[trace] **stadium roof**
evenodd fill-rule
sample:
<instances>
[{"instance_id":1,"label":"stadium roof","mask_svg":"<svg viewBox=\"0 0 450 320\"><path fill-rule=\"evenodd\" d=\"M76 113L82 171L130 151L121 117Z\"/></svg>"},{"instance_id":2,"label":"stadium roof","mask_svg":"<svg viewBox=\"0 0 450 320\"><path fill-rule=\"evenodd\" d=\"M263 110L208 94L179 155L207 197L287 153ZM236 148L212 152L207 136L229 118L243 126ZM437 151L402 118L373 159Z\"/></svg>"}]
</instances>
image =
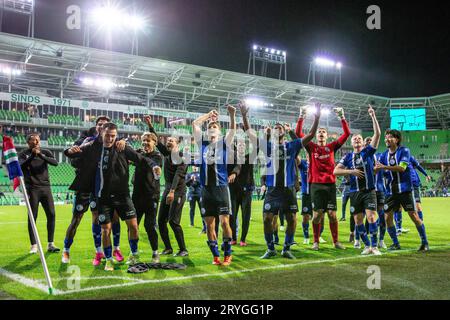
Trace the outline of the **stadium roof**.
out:
<instances>
[{"instance_id":1,"label":"stadium roof","mask_svg":"<svg viewBox=\"0 0 450 320\"><path fill-rule=\"evenodd\" d=\"M256 97L266 102L268 106L259 108L253 114L257 118L292 122L298 116L299 106L308 105L318 100L327 106L341 106L345 108L347 117L354 128L371 130L372 126L366 111L369 103L373 104L383 127L389 127L389 108L400 108L427 107L427 129L448 129L450 122L450 93L432 97L402 98L391 98L352 92L257 76L169 61L114 52L3 33L0 33L0 64L19 65L27 71L9 83L5 75L0 75L0 82L3 92L10 83L13 92L40 92L47 95L60 97L62 89L64 98L98 101L105 99L146 106L152 100L162 100L174 103L172 107L177 111L182 110L197 112L207 111L214 107L222 108L228 103L235 103L244 97ZM128 85L123 88L116 88L106 95L97 89L85 87L78 79L85 77L107 77ZM338 125L334 117L330 117L330 125Z\"/></svg>"}]
</instances>

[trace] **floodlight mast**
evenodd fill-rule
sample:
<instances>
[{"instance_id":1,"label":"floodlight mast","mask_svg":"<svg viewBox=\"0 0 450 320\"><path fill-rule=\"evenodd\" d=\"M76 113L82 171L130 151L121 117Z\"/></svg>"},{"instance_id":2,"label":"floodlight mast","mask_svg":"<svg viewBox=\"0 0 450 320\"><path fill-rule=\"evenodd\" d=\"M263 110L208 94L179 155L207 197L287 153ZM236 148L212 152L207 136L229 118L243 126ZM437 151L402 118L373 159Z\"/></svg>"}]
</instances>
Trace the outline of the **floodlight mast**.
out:
<instances>
[{"instance_id":1,"label":"floodlight mast","mask_svg":"<svg viewBox=\"0 0 450 320\"><path fill-rule=\"evenodd\" d=\"M104 7L99 7L87 13L84 18L83 46L90 47L91 35L91 29L95 24L101 28L105 28L107 33L105 39L105 47L107 50L112 41L112 28L121 28L130 30L132 32L131 43L131 55L139 55L139 38L138 36L140 31L145 28L146 22L144 18L136 14L129 14L117 7L106 6Z\"/></svg>"},{"instance_id":2,"label":"floodlight mast","mask_svg":"<svg viewBox=\"0 0 450 320\"><path fill-rule=\"evenodd\" d=\"M342 75L341 71L343 66L341 62L337 62L331 59L322 56L318 56L311 61L308 76L308 84L314 85L325 86L325 83L327 75L333 76L333 88L342 90Z\"/></svg>"},{"instance_id":3,"label":"floodlight mast","mask_svg":"<svg viewBox=\"0 0 450 320\"><path fill-rule=\"evenodd\" d=\"M0 33L2 30L2 24L4 12L11 12L20 14L28 16L28 32L27 36L34 39L35 21L35 0L0 0Z\"/></svg>"},{"instance_id":4,"label":"floodlight mast","mask_svg":"<svg viewBox=\"0 0 450 320\"><path fill-rule=\"evenodd\" d=\"M287 65L286 52L278 49L261 46L257 44L253 44L251 48L249 56L248 69L248 74L256 75L256 62L259 61L261 62L261 76L267 77L268 65L270 64L279 65L278 79L282 81L282 78L287 81ZM283 76L283 70L284 71L284 78Z\"/></svg>"}]
</instances>

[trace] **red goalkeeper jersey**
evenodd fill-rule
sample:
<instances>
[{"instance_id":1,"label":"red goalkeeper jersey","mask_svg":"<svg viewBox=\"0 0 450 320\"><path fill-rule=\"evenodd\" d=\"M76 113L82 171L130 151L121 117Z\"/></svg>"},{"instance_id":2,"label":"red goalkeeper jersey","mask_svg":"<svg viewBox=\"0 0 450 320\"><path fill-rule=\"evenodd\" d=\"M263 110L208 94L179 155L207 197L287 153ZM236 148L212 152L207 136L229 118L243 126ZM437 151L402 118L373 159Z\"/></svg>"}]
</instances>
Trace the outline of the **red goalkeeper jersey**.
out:
<instances>
[{"instance_id":1,"label":"red goalkeeper jersey","mask_svg":"<svg viewBox=\"0 0 450 320\"><path fill-rule=\"evenodd\" d=\"M347 140L351 133L346 120L341 121L344 133L336 140L324 146L320 146L312 141L308 143L305 147L309 155L310 165L308 175L308 179L309 183L336 183L336 178L333 173L335 166L335 161L334 154ZM302 137L305 135L302 133L303 119L299 117L295 132L297 136Z\"/></svg>"}]
</instances>

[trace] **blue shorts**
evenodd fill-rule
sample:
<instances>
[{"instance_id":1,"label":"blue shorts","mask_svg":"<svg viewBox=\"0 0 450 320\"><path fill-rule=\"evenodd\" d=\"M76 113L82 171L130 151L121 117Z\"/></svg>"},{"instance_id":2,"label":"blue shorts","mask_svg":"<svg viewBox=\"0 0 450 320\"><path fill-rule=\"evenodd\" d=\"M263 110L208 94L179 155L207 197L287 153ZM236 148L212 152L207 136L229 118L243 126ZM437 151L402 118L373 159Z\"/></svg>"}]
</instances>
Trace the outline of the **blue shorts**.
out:
<instances>
[{"instance_id":1,"label":"blue shorts","mask_svg":"<svg viewBox=\"0 0 450 320\"><path fill-rule=\"evenodd\" d=\"M287 213L294 213L298 212L298 206L295 187L269 187L264 200L263 213L271 213L276 215L280 212Z\"/></svg>"}]
</instances>

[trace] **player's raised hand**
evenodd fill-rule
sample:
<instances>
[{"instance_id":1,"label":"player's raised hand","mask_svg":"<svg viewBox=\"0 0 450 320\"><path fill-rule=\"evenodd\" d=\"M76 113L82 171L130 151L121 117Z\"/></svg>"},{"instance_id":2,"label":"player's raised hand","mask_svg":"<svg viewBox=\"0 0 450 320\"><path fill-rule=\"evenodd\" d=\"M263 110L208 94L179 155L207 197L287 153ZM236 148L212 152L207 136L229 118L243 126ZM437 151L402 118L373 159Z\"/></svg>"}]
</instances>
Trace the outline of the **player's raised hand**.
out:
<instances>
[{"instance_id":1,"label":"player's raised hand","mask_svg":"<svg viewBox=\"0 0 450 320\"><path fill-rule=\"evenodd\" d=\"M227 106L227 110L230 115L235 115L236 111L236 108L230 104L228 105Z\"/></svg>"},{"instance_id":2,"label":"player's raised hand","mask_svg":"<svg viewBox=\"0 0 450 320\"><path fill-rule=\"evenodd\" d=\"M375 112L372 106L372 105L369 104L368 113L370 116L371 117L373 118L375 116Z\"/></svg>"},{"instance_id":3,"label":"player's raised hand","mask_svg":"<svg viewBox=\"0 0 450 320\"><path fill-rule=\"evenodd\" d=\"M147 127L152 127L152 123L151 118L149 115L145 115L144 118L144 122L149 126Z\"/></svg>"},{"instance_id":4,"label":"player's raised hand","mask_svg":"<svg viewBox=\"0 0 450 320\"><path fill-rule=\"evenodd\" d=\"M344 119L344 111L342 107L335 107L337 108L333 108L333 110L339 119L342 120Z\"/></svg>"},{"instance_id":5,"label":"player's raised hand","mask_svg":"<svg viewBox=\"0 0 450 320\"><path fill-rule=\"evenodd\" d=\"M305 106L301 107L300 108L300 112L299 117L304 119L305 117L306 119L307 113L307 107Z\"/></svg>"},{"instance_id":6,"label":"player's raised hand","mask_svg":"<svg viewBox=\"0 0 450 320\"><path fill-rule=\"evenodd\" d=\"M239 108L242 115L243 116L248 114L249 108L246 104L245 101L241 101L238 105Z\"/></svg>"},{"instance_id":7,"label":"player's raised hand","mask_svg":"<svg viewBox=\"0 0 450 320\"><path fill-rule=\"evenodd\" d=\"M213 121L214 122L218 120L218 114L217 110L213 109L215 110L211 110L208 114L208 119L209 121Z\"/></svg>"}]
</instances>

